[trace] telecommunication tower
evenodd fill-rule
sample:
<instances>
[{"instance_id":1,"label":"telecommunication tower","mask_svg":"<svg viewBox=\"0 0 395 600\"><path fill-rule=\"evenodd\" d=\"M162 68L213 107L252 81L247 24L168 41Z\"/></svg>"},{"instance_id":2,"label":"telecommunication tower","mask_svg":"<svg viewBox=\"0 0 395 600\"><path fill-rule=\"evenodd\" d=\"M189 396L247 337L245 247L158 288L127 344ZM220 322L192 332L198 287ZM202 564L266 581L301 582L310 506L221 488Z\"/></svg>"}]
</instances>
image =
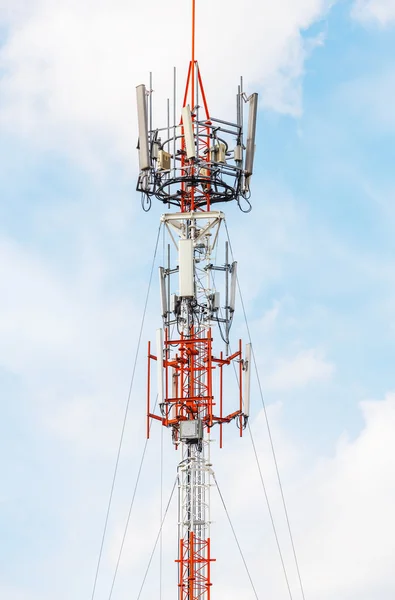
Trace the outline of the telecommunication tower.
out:
<instances>
[{"instance_id":1,"label":"telecommunication tower","mask_svg":"<svg viewBox=\"0 0 395 600\"><path fill-rule=\"evenodd\" d=\"M224 213L213 209L214 205L234 201L242 208L242 201L249 206L250 182L253 171L258 94L248 96L243 92L242 79L236 95L236 122L230 122L213 117L209 111L198 62L195 57L195 0L192 0L192 54L189 65L180 121L176 119L176 95L174 90L173 124L170 123L170 103L167 104L167 126L160 128L153 127L152 108L152 80L148 90L144 84L137 87L139 139L139 173L137 190L141 192L143 209L149 210L153 198L176 210L162 215L161 220L169 239L167 263L159 268L159 274L163 327L157 331L155 349L148 343L147 434L149 438L151 420L158 421L171 432L173 442L180 452L178 508L179 522L178 574L179 600L211 600L211 574L210 511L210 482L212 473L210 460L211 428L219 429L219 443L222 448L224 425L235 420L242 436L249 414L251 347L248 343L243 356L241 339L234 353L230 353L229 336L234 314L237 278L237 263L229 260L228 241L225 245L225 263L214 265L220 230L224 223ZM233 363L237 366L238 386L234 386L234 405L230 406L224 390L225 367ZM151 379L154 372L157 380L157 401L155 405L151 398ZM247 131L245 136L243 120L245 102L249 105ZM222 339L225 348L216 354L215 335ZM222 276L224 291L220 294L215 281Z\"/></svg>"}]
</instances>

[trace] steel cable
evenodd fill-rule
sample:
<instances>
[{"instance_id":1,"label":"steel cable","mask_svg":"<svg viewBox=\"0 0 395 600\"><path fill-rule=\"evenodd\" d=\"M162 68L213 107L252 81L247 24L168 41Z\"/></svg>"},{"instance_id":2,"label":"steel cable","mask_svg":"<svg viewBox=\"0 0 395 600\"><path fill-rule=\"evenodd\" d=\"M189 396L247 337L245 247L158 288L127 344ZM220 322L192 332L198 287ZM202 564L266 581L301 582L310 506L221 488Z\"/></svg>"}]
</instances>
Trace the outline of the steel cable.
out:
<instances>
[{"instance_id":1,"label":"steel cable","mask_svg":"<svg viewBox=\"0 0 395 600\"><path fill-rule=\"evenodd\" d=\"M212 474L215 483L227 517L233 534L241 556L244 565L255 596L259 600L248 566L242 550L234 528L221 491L220 489L214 471Z\"/></svg>"},{"instance_id":2,"label":"steel cable","mask_svg":"<svg viewBox=\"0 0 395 600\"><path fill-rule=\"evenodd\" d=\"M114 587L120 563L128 529L129 527L130 519L134 503L141 474L146 452L148 444L149 439L146 439L139 467L131 501L122 539L120 549L118 554L117 561L114 573L109 596L107 600L111 600ZM158 396L157 394L153 410L154 413L157 405ZM151 430L152 421L149 426Z\"/></svg>"},{"instance_id":3,"label":"steel cable","mask_svg":"<svg viewBox=\"0 0 395 600\"><path fill-rule=\"evenodd\" d=\"M264 480L254 439L250 425L248 424L248 429L250 436L256 462L265 498L270 519L279 555L290 600L293 600L293 598L289 582L289 580L278 535L273 514L271 507ZM234 363L233 366L234 372L238 387L240 386L238 376L235 365ZM230 351L231 354L231 348Z\"/></svg>"},{"instance_id":4,"label":"steel cable","mask_svg":"<svg viewBox=\"0 0 395 600\"><path fill-rule=\"evenodd\" d=\"M145 320L151 286L153 273L160 236L161 224L160 225L158 231L150 275L140 328L135 356L132 373L123 421L114 470L107 509L97 564L96 569L91 599L94 600L101 561L108 524L117 474L127 419L135 376L143 329Z\"/></svg>"},{"instance_id":5,"label":"steel cable","mask_svg":"<svg viewBox=\"0 0 395 600\"><path fill-rule=\"evenodd\" d=\"M275 523L268 496L266 488L264 481L259 459L256 448L250 425L248 425L248 429L250 434L252 444L255 457L264 494L266 501L271 522L282 566L289 596L291 600L293 599L286 567L285 564Z\"/></svg>"},{"instance_id":6,"label":"steel cable","mask_svg":"<svg viewBox=\"0 0 395 600\"><path fill-rule=\"evenodd\" d=\"M162 530L171 502L178 479L178 474L175 479L167 505L161 523L154 545L144 576L137 598L139 600L144 587L145 583L152 561Z\"/></svg>"},{"instance_id":7,"label":"steel cable","mask_svg":"<svg viewBox=\"0 0 395 600\"><path fill-rule=\"evenodd\" d=\"M270 426L260 378L249 326L239 280L237 277L237 284L240 296L241 304L248 335L249 341L252 347L252 353L262 406L263 408L268 435L279 487L290 540L295 564L296 568L301 592L303 600L305 600L304 587L302 581L300 570L295 547L289 516L278 465L275 449ZM225 222L225 226L233 261L233 251L226 220ZM260 475L262 476L257 454L256 454ZM288 580L287 583L290 595L292 597L290 592ZM251 438L253 441L251 429L250 428ZM254 452L256 453L254 442Z\"/></svg>"},{"instance_id":8,"label":"steel cable","mask_svg":"<svg viewBox=\"0 0 395 600\"><path fill-rule=\"evenodd\" d=\"M123 535L114 573L108 600L111 600L119 567L120 562L129 525L131 514L133 508L138 485L140 478L143 464L146 452L148 442L148 438L145 443L139 468L134 489L132 498L126 522Z\"/></svg>"}]
</instances>

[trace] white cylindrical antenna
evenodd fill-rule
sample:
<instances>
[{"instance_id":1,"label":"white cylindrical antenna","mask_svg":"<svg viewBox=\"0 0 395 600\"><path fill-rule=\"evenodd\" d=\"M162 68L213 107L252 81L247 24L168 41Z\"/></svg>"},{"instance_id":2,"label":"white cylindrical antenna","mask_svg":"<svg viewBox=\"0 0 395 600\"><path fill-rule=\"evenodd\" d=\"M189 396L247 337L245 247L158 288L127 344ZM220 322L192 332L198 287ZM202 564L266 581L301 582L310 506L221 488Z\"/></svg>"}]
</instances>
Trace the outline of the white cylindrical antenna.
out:
<instances>
[{"instance_id":1,"label":"white cylindrical antenna","mask_svg":"<svg viewBox=\"0 0 395 600\"><path fill-rule=\"evenodd\" d=\"M236 290L237 278L237 263L236 261L232 263L231 272L231 279L230 294L229 307L233 312L235 309Z\"/></svg>"},{"instance_id":2,"label":"white cylindrical antenna","mask_svg":"<svg viewBox=\"0 0 395 600\"><path fill-rule=\"evenodd\" d=\"M165 280L165 276L164 269L163 267L159 267L159 283L160 287L161 301L162 317L166 318L168 310L167 303L166 285Z\"/></svg>"},{"instance_id":3,"label":"white cylindrical antenna","mask_svg":"<svg viewBox=\"0 0 395 600\"><path fill-rule=\"evenodd\" d=\"M171 367L170 370L171 375L172 393L172 398L176 398L177 396L177 372L175 368Z\"/></svg>"},{"instance_id":4,"label":"white cylindrical antenna","mask_svg":"<svg viewBox=\"0 0 395 600\"><path fill-rule=\"evenodd\" d=\"M146 170L150 168L149 150L148 131L148 117L147 112L146 89L145 85L143 84L136 87L137 104L138 114L139 151L139 163L140 171Z\"/></svg>"},{"instance_id":5,"label":"white cylindrical antenna","mask_svg":"<svg viewBox=\"0 0 395 600\"><path fill-rule=\"evenodd\" d=\"M244 406L243 411L245 416L249 417L250 405L250 392L251 370L252 365L251 360L252 351L251 353L251 343L246 344L244 364L244 371L243 402Z\"/></svg>"},{"instance_id":6,"label":"white cylindrical antenna","mask_svg":"<svg viewBox=\"0 0 395 600\"><path fill-rule=\"evenodd\" d=\"M156 333L156 342L157 364L157 377L158 405L162 404L163 402L164 379L163 376L163 329L158 329Z\"/></svg>"},{"instance_id":7,"label":"white cylindrical antenna","mask_svg":"<svg viewBox=\"0 0 395 600\"><path fill-rule=\"evenodd\" d=\"M255 149L256 122L257 120L258 94L256 92L250 96L249 101L249 111L248 126L247 137L246 150L245 171L247 176L253 174L253 168Z\"/></svg>"},{"instance_id":8,"label":"white cylindrical antenna","mask_svg":"<svg viewBox=\"0 0 395 600\"><path fill-rule=\"evenodd\" d=\"M181 239L179 242L179 295L182 297L193 297L195 293L194 282L194 254L193 239Z\"/></svg>"},{"instance_id":9,"label":"white cylindrical antenna","mask_svg":"<svg viewBox=\"0 0 395 600\"><path fill-rule=\"evenodd\" d=\"M196 151L191 111L189 104L182 108L182 119L184 131L184 137L185 141L187 158L192 159L196 157Z\"/></svg>"}]
</instances>

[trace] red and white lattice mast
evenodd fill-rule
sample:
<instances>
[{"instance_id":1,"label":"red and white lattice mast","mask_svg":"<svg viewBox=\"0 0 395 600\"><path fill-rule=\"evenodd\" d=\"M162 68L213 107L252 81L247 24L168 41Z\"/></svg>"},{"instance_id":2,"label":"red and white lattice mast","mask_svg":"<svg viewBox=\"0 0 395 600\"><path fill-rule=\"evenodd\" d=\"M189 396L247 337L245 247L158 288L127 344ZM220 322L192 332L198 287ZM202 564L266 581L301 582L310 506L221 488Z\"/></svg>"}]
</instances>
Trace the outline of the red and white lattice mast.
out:
<instances>
[{"instance_id":1,"label":"red and white lattice mast","mask_svg":"<svg viewBox=\"0 0 395 600\"><path fill-rule=\"evenodd\" d=\"M229 262L226 242L224 264L214 265L221 225L224 221L224 213L212 209L215 204L233 201L249 205L250 183L253 167L257 105L257 94L246 97L240 84L237 95L237 117L235 123L212 117L209 111L198 62L195 58L195 0L192 0L192 56L189 66L180 122L170 125L169 106L167 126L157 129L152 126L152 84L148 91L144 84L137 87L140 173L136 189L142 193L143 208L148 211L153 197L176 210L162 215L161 219L169 238L167 264L159 268L163 328L158 330L154 353L148 344L147 434L149 438L151 419L157 420L171 430L174 444L180 449L178 514L179 518L178 580L179 600L210 600L211 585L210 500L211 469L210 456L210 432L213 427L219 428L219 443L222 448L222 425L236 420L241 436L249 415L249 368L251 348L248 343L243 359L241 339L235 352L229 354L229 335L235 307L236 275L237 262ZM234 362L237 366L239 386L235 386L231 407L229 397L224 398L224 368ZM157 374L157 403L151 401L151 370ZM243 132L244 101L250 103L246 141ZM216 354L215 334L224 341L224 350ZM216 284L222 275L224 291L221 295ZM220 391L215 397L214 384Z\"/></svg>"}]
</instances>

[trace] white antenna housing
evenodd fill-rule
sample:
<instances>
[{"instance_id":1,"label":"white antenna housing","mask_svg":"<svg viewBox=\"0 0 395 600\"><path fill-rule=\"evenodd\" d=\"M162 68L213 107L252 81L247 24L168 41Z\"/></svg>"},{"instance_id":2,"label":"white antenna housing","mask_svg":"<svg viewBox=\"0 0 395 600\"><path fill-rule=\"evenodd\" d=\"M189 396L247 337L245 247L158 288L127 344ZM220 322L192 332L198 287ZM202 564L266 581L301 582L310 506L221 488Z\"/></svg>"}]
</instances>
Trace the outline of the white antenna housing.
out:
<instances>
[{"instance_id":1,"label":"white antenna housing","mask_svg":"<svg viewBox=\"0 0 395 600\"><path fill-rule=\"evenodd\" d=\"M251 343L246 344L244 365L244 382L243 397L244 411L244 415L248 417L250 409L250 392L251 370L251 362L252 348Z\"/></svg>"},{"instance_id":2,"label":"white antenna housing","mask_svg":"<svg viewBox=\"0 0 395 600\"><path fill-rule=\"evenodd\" d=\"M171 375L171 382L172 388L171 386L172 392L172 397L175 398L177 397L177 372L173 367L170 369Z\"/></svg>"},{"instance_id":3,"label":"white antenna housing","mask_svg":"<svg viewBox=\"0 0 395 600\"><path fill-rule=\"evenodd\" d=\"M229 308L233 311L235 311L236 290L237 278L237 261L232 262L231 275L230 296L229 304Z\"/></svg>"},{"instance_id":4,"label":"white antenna housing","mask_svg":"<svg viewBox=\"0 0 395 600\"><path fill-rule=\"evenodd\" d=\"M164 393L164 388L163 365L163 329L158 329L156 333L156 342L157 364L157 380L158 400L158 404L163 403Z\"/></svg>"},{"instance_id":5,"label":"white antenna housing","mask_svg":"<svg viewBox=\"0 0 395 600\"><path fill-rule=\"evenodd\" d=\"M246 150L245 171L247 176L253 175L253 168L255 149L256 121L257 122L258 95L259 94L255 93L250 96L249 101L249 109L248 126L247 139Z\"/></svg>"},{"instance_id":6,"label":"white antenna housing","mask_svg":"<svg viewBox=\"0 0 395 600\"><path fill-rule=\"evenodd\" d=\"M193 297L195 293L194 280L194 256L193 239L181 239L179 242L179 295L182 297Z\"/></svg>"},{"instance_id":7,"label":"white antenna housing","mask_svg":"<svg viewBox=\"0 0 395 600\"><path fill-rule=\"evenodd\" d=\"M147 112L146 89L145 85L142 84L136 87L138 118L139 146L139 163L140 171L146 170L150 168L149 148L148 133L148 119Z\"/></svg>"},{"instance_id":8,"label":"white antenna housing","mask_svg":"<svg viewBox=\"0 0 395 600\"><path fill-rule=\"evenodd\" d=\"M190 108L189 104L182 108L182 119L184 130L184 134L186 149L187 159L194 159L196 156L195 138L194 137L192 117Z\"/></svg>"},{"instance_id":9,"label":"white antenna housing","mask_svg":"<svg viewBox=\"0 0 395 600\"><path fill-rule=\"evenodd\" d=\"M166 318L168 312L167 301L166 287L165 280L164 268L163 267L159 267L159 280L161 299L161 303L162 317Z\"/></svg>"}]
</instances>

